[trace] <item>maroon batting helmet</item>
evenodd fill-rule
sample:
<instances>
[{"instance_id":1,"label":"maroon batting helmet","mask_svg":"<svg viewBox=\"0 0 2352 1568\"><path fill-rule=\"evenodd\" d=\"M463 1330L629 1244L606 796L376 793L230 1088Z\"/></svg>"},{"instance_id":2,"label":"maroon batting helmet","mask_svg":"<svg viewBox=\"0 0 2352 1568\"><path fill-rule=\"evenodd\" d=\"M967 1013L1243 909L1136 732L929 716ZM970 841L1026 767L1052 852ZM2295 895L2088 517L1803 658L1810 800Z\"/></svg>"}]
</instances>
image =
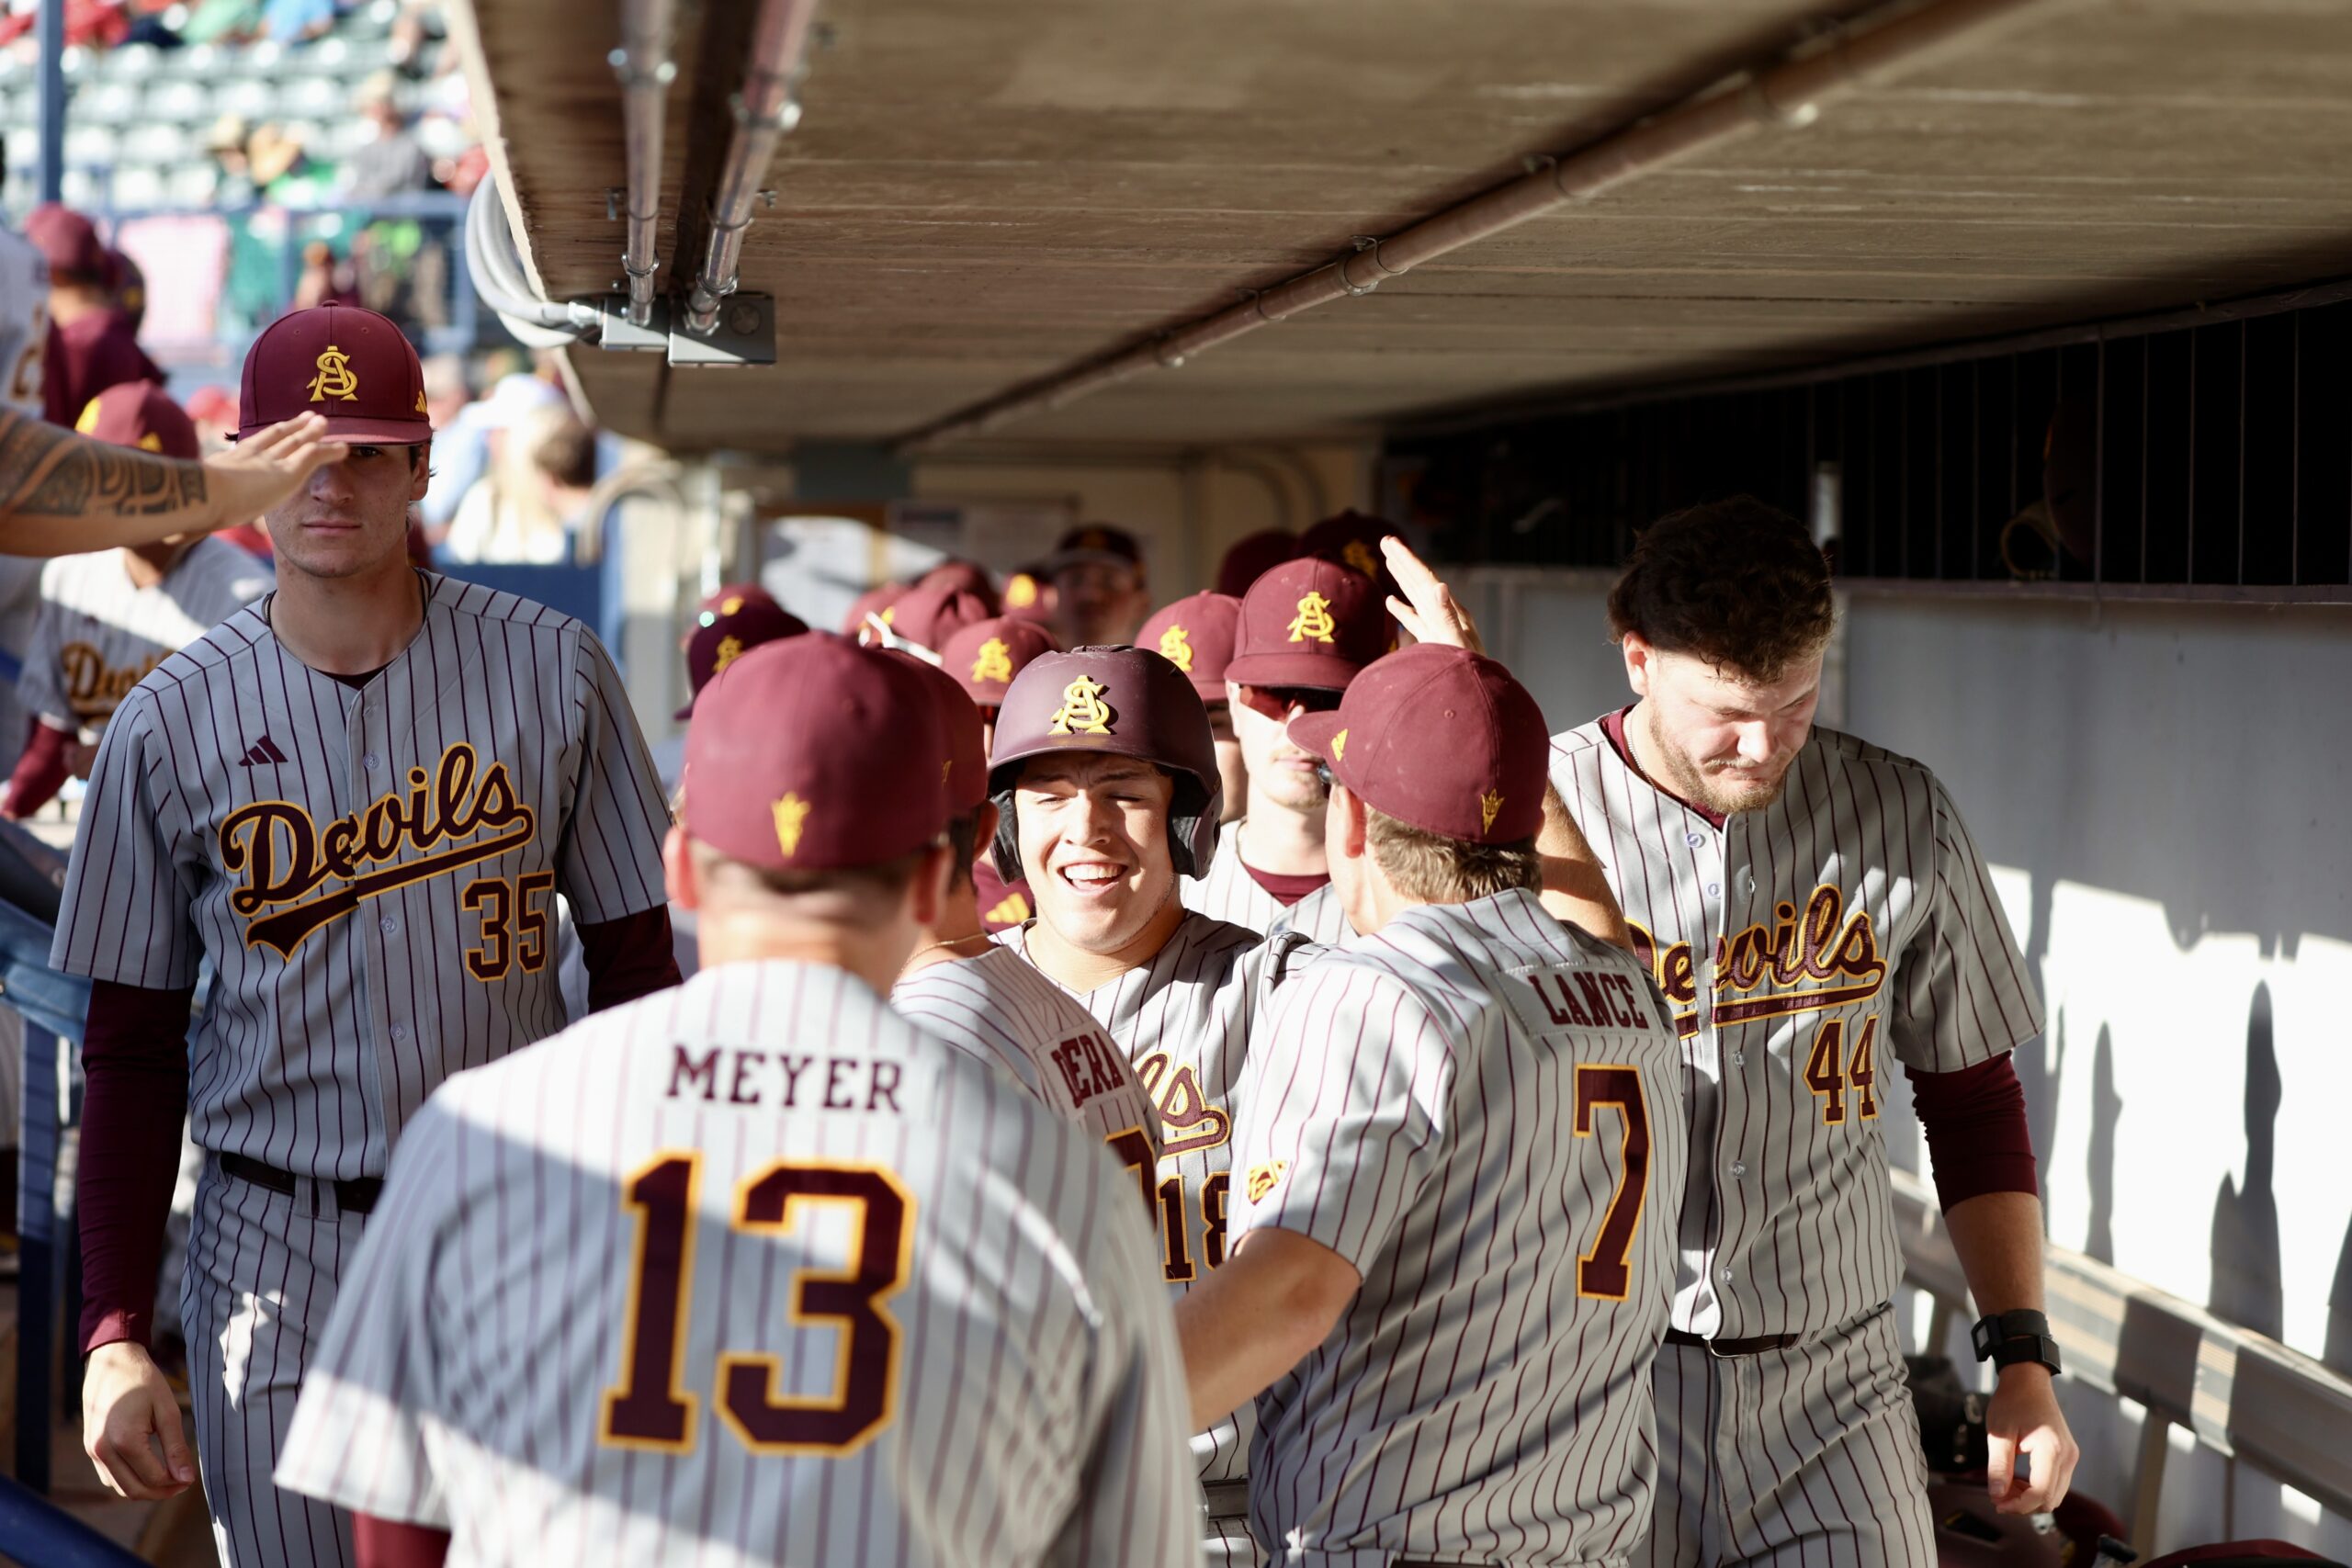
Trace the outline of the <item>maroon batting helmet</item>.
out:
<instances>
[{"instance_id":1,"label":"maroon batting helmet","mask_svg":"<svg viewBox=\"0 0 2352 1568\"><path fill-rule=\"evenodd\" d=\"M1220 774L1206 708L1186 675L1157 652L1125 647L1096 647L1039 656L1023 668L1007 691L999 711L989 776L990 794L1000 807L1000 825L991 851L999 874L1011 882L1022 877L1013 791L1024 762L1034 757L1072 751L1125 756L1150 762L1170 775L1175 784L1168 818L1170 852L1178 875L1204 875L1215 853L1221 811Z\"/></svg>"}]
</instances>

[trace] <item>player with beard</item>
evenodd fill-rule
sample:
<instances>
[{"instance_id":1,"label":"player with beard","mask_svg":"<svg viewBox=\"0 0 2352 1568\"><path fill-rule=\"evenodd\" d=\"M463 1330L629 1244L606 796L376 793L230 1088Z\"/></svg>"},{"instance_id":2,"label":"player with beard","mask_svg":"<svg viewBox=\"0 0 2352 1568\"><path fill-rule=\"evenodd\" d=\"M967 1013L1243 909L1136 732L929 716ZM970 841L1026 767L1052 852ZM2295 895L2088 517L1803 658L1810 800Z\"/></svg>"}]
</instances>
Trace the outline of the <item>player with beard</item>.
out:
<instances>
[{"instance_id":1,"label":"player with beard","mask_svg":"<svg viewBox=\"0 0 2352 1568\"><path fill-rule=\"evenodd\" d=\"M1159 1112L1163 1152L1155 1170L1136 1172L1156 1198L1166 1280L1179 1296L1223 1264L1235 1100L1251 1035L1277 987L1313 953L1294 931L1268 936L1186 909L1177 896L1179 877L1206 867L1216 843L1220 789L1214 743L1203 702L1182 672L1159 653L1130 648L1084 648L1036 658L1012 682L999 714L989 785L1001 817L992 850L1001 874L1026 875L1039 915L999 938L1075 998L1123 1050ZM1253 1422L1247 1408L1193 1438L1208 1513L1206 1556L1212 1563L1258 1561L1247 1529L1246 1463Z\"/></svg>"},{"instance_id":2,"label":"player with beard","mask_svg":"<svg viewBox=\"0 0 2352 1568\"><path fill-rule=\"evenodd\" d=\"M1982 859L1945 788L1924 765L1813 723L1835 613L1827 563L1800 523L1742 497L1664 517L1644 533L1608 604L1635 703L1554 739L1552 782L1623 905L1637 955L1650 964L1682 1035L1691 1168L1678 1224L1680 1259L1670 1328L1655 1373L1662 1475L1645 1562L1656 1567L1826 1558L1866 1567L1936 1562L1921 1451L1889 1302L1902 1274L1876 1092L1882 1043L1909 1076L1950 1233L1978 1307L1977 1354L2001 1369L1989 1406L1989 1491L2003 1512L2042 1512L2064 1498L2077 1452L2051 1386L2059 1360L2042 1308L2042 1227L2032 1148L2010 1052L2041 1030L2042 1011Z\"/></svg>"}]
</instances>

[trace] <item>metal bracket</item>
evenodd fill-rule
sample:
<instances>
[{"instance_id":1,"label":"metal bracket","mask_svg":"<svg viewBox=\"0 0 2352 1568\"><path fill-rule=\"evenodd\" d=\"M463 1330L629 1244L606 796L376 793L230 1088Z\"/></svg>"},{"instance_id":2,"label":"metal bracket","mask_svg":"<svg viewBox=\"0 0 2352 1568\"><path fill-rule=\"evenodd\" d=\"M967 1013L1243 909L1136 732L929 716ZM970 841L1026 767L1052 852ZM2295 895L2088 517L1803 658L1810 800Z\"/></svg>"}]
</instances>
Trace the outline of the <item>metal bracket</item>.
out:
<instances>
[{"instance_id":1,"label":"metal bracket","mask_svg":"<svg viewBox=\"0 0 2352 1568\"><path fill-rule=\"evenodd\" d=\"M672 326L667 336L668 364L681 367L734 367L774 365L777 360L774 296L759 293L732 293L718 302L715 329L707 336L685 330L682 321Z\"/></svg>"},{"instance_id":2,"label":"metal bracket","mask_svg":"<svg viewBox=\"0 0 2352 1568\"><path fill-rule=\"evenodd\" d=\"M628 299L626 293L596 297L592 301L600 314L601 346L607 351L641 352L666 352L669 344L670 301L660 297L652 300L649 324L639 328L628 320Z\"/></svg>"}]
</instances>

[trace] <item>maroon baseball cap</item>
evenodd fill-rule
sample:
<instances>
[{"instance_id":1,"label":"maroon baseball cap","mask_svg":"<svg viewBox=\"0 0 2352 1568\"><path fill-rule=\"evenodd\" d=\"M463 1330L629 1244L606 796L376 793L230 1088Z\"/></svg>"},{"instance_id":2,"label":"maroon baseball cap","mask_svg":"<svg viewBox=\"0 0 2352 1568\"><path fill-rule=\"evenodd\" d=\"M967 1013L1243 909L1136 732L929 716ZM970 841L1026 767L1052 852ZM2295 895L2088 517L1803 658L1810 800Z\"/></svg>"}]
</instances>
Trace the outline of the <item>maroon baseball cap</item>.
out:
<instances>
[{"instance_id":1,"label":"maroon baseball cap","mask_svg":"<svg viewBox=\"0 0 2352 1568\"><path fill-rule=\"evenodd\" d=\"M933 703L936 728L944 739L948 758L943 781L950 817L960 817L975 811L988 800L988 764L982 719L978 710L959 682L941 669L905 649L880 650L916 671Z\"/></svg>"},{"instance_id":2,"label":"maroon baseball cap","mask_svg":"<svg viewBox=\"0 0 2352 1568\"><path fill-rule=\"evenodd\" d=\"M1050 623L1051 606L1047 583L1051 573L1042 565L1033 565L1015 571L1008 580L1001 600L1002 613L1008 616L1041 625Z\"/></svg>"},{"instance_id":3,"label":"maroon baseball cap","mask_svg":"<svg viewBox=\"0 0 2352 1568\"><path fill-rule=\"evenodd\" d=\"M783 608L765 590L753 583L728 584L702 601L683 648L692 693L697 697L710 681L752 647L809 631L807 624ZM673 715L680 722L690 718L695 703L693 697Z\"/></svg>"},{"instance_id":4,"label":"maroon baseball cap","mask_svg":"<svg viewBox=\"0 0 2352 1568\"><path fill-rule=\"evenodd\" d=\"M1299 539L1285 530L1269 529L1247 536L1227 549L1218 568L1216 592L1238 599L1245 596L1250 585L1269 569L1296 558L1301 552Z\"/></svg>"},{"instance_id":5,"label":"maroon baseball cap","mask_svg":"<svg viewBox=\"0 0 2352 1568\"><path fill-rule=\"evenodd\" d=\"M25 223L24 235L43 256L52 273L73 273L111 288L111 269L107 249L100 241L90 219L57 202L43 202L32 209Z\"/></svg>"},{"instance_id":6,"label":"maroon baseball cap","mask_svg":"<svg viewBox=\"0 0 2352 1568\"><path fill-rule=\"evenodd\" d=\"M888 625L894 639L934 652L940 651L947 640L965 626L990 618L991 611L986 600L969 591L951 585L922 586L919 584L896 599Z\"/></svg>"},{"instance_id":7,"label":"maroon baseball cap","mask_svg":"<svg viewBox=\"0 0 2352 1568\"><path fill-rule=\"evenodd\" d=\"M894 607L899 598L910 592L910 585L892 580L878 585L859 595L845 616L842 635L864 641L869 637L866 622L868 615L882 618L888 625L894 617Z\"/></svg>"},{"instance_id":8,"label":"maroon baseball cap","mask_svg":"<svg viewBox=\"0 0 2352 1568\"><path fill-rule=\"evenodd\" d=\"M193 392L185 406L191 420L205 423L234 425L238 421L238 412L235 398L226 388L209 384Z\"/></svg>"},{"instance_id":9,"label":"maroon baseball cap","mask_svg":"<svg viewBox=\"0 0 2352 1568\"><path fill-rule=\"evenodd\" d=\"M1137 635L1136 646L1155 649L1184 673L1205 703L1227 701L1226 673L1234 650L1241 607L1240 600L1220 592L1203 592L1182 598L1152 614Z\"/></svg>"},{"instance_id":10,"label":"maroon baseball cap","mask_svg":"<svg viewBox=\"0 0 2352 1568\"><path fill-rule=\"evenodd\" d=\"M1299 553L1343 564L1379 585L1383 597L1397 592L1397 586L1388 570L1380 545L1384 538L1399 534L1398 527L1382 519L1349 510L1312 525L1299 541Z\"/></svg>"},{"instance_id":11,"label":"maroon baseball cap","mask_svg":"<svg viewBox=\"0 0 2352 1568\"><path fill-rule=\"evenodd\" d=\"M433 438L418 353L400 328L386 316L358 306L332 304L289 312L268 326L255 341L244 359L240 399L240 439L308 412L325 415L330 438L372 445L422 445Z\"/></svg>"},{"instance_id":12,"label":"maroon baseball cap","mask_svg":"<svg viewBox=\"0 0 2352 1568\"><path fill-rule=\"evenodd\" d=\"M1026 664L1042 654L1058 651L1058 644L1049 632L1035 623L1007 615L974 623L955 633L941 650L943 670L956 679L978 706L993 708L1001 705L1012 680Z\"/></svg>"},{"instance_id":13,"label":"maroon baseball cap","mask_svg":"<svg viewBox=\"0 0 2352 1568\"><path fill-rule=\"evenodd\" d=\"M1141 570L1143 551L1132 534L1104 523L1089 523L1067 533L1057 546L1047 566L1054 572L1079 564L1095 563L1125 566Z\"/></svg>"},{"instance_id":14,"label":"maroon baseball cap","mask_svg":"<svg viewBox=\"0 0 2352 1568\"><path fill-rule=\"evenodd\" d=\"M942 588L963 591L976 595L986 603L989 616L1000 613L1000 602L996 587L985 569L972 562L951 558L930 570L916 581L916 588Z\"/></svg>"},{"instance_id":15,"label":"maroon baseball cap","mask_svg":"<svg viewBox=\"0 0 2352 1568\"><path fill-rule=\"evenodd\" d=\"M200 442L193 422L158 385L149 380L119 384L104 390L87 403L74 424L77 432L103 442L151 451L168 457L193 460L200 457Z\"/></svg>"},{"instance_id":16,"label":"maroon baseball cap","mask_svg":"<svg viewBox=\"0 0 2352 1568\"><path fill-rule=\"evenodd\" d=\"M950 760L945 737L931 719L934 698L904 662L829 634L814 632L761 645L734 660L699 695L686 740L683 822L689 836L733 860L775 871L829 871L878 864L938 841L949 818L942 777Z\"/></svg>"},{"instance_id":17,"label":"maroon baseball cap","mask_svg":"<svg viewBox=\"0 0 2352 1568\"><path fill-rule=\"evenodd\" d=\"M1336 711L1298 714L1287 725L1291 742L1321 759L1351 793L1385 814L1427 832L1475 843L1508 843L1534 837L1541 829L1550 749L1548 728L1534 698L1497 660L1444 644L1415 644L1378 660L1351 682Z\"/></svg>"},{"instance_id":18,"label":"maroon baseball cap","mask_svg":"<svg viewBox=\"0 0 2352 1568\"><path fill-rule=\"evenodd\" d=\"M1250 685L1341 690L1388 649L1388 620L1374 582L1348 568L1320 558L1304 558L1279 565L1260 577L1242 602L1234 655L1225 670L1227 680Z\"/></svg>"}]
</instances>

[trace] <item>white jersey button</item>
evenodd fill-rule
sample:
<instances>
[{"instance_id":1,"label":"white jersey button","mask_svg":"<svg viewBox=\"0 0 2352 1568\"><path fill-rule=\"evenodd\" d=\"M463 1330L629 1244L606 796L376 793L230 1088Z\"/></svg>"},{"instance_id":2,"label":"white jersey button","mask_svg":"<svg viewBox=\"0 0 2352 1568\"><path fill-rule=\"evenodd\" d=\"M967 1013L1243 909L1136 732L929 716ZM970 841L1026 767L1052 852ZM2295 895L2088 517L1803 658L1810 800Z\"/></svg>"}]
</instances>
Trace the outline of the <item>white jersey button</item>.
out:
<instances>
[{"instance_id":1,"label":"white jersey button","mask_svg":"<svg viewBox=\"0 0 2352 1568\"><path fill-rule=\"evenodd\" d=\"M1714 883L1709 883L1705 890L1708 897L1712 898L1721 897L1721 885Z\"/></svg>"},{"instance_id":2,"label":"white jersey button","mask_svg":"<svg viewBox=\"0 0 2352 1568\"><path fill-rule=\"evenodd\" d=\"M1735 1271L1729 1268L1724 1268L1720 1272L1720 1278L1725 1282L1731 1282L1735 1277Z\"/></svg>"},{"instance_id":3,"label":"white jersey button","mask_svg":"<svg viewBox=\"0 0 2352 1568\"><path fill-rule=\"evenodd\" d=\"M1735 1178L1744 1178L1747 1173L1747 1167L1744 1162L1734 1162L1730 1168L1730 1174Z\"/></svg>"},{"instance_id":4,"label":"white jersey button","mask_svg":"<svg viewBox=\"0 0 2352 1568\"><path fill-rule=\"evenodd\" d=\"M1694 848L1702 846L1705 841L1705 836L1699 831L1693 830L1687 833L1685 840L1687 846Z\"/></svg>"},{"instance_id":5,"label":"white jersey button","mask_svg":"<svg viewBox=\"0 0 2352 1568\"><path fill-rule=\"evenodd\" d=\"M408 1035L404 1025L395 1023L391 1026L390 1032L391 1039L396 1042L404 1041Z\"/></svg>"},{"instance_id":6,"label":"white jersey button","mask_svg":"<svg viewBox=\"0 0 2352 1568\"><path fill-rule=\"evenodd\" d=\"M379 926L383 933L389 935L395 934L398 929L397 920L388 917L380 919Z\"/></svg>"},{"instance_id":7,"label":"white jersey button","mask_svg":"<svg viewBox=\"0 0 2352 1568\"><path fill-rule=\"evenodd\" d=\"M1734 1066L1744 1066L1745 1061L1745 1055L1744 1051L1734 1051L1731 1055L1731 1062Z\"/></svg>"},{"instance_id":8,"label":"white jersey button","mask_svg":"<svg viewBox=\"0 0 2352 1568\"><path fill-rule=\"evenodd\" d=\"M370 752L363 757L363 767L369 771L374 771L379 767L380 760L377 754Z\"/></svg>"}]
</instances>

